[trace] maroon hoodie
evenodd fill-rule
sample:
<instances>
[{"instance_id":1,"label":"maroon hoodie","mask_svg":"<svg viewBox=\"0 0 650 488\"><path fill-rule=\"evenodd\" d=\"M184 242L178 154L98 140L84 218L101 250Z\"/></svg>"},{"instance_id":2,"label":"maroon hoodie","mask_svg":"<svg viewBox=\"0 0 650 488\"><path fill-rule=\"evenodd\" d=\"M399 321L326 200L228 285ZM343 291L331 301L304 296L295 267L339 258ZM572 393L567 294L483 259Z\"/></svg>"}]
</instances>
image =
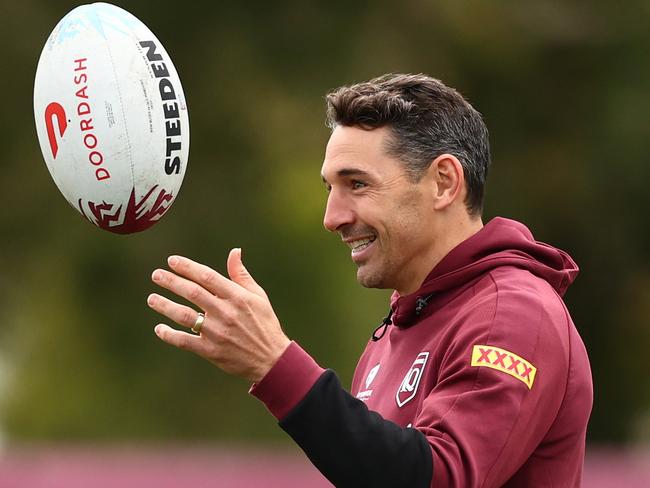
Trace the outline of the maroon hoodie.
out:
<instances>
[{"instance_id":1,"label":"maroon hoodie","mask_svg":"<svg viewBox=\"0 0 650 488\"><path fill-rule=\"evenodd\" d=\"M336 382L294 343L268 375L252 390L269 408L325 475L338 486L516 487L580 486L587 426L593 395L589 362L584 346L561 298L579 270L567 253L535 241L528 228L517 222L497 217L476 234L457 246L433 269L417 292L403 297L394 292L391 302L391 325L373 335L359 361L352 384L353 400L337 390ZM335 432L335 439L329 439L327 432ZM328 454L334 448L341 456Z\"/></svg>"}]
</instances>

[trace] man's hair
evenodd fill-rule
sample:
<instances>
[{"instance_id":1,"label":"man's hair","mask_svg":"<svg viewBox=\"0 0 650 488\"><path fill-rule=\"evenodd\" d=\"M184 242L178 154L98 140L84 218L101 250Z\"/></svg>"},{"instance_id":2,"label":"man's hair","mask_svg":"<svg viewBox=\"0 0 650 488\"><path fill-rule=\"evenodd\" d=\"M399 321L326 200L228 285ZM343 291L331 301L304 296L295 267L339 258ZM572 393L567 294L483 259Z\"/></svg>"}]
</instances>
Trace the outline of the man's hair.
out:
<instances>
[{"instance_id":1,"label":"man's hair","mask_svg":"<svg viewBox=\"0 0 650 488\"><path fill-rule=\"evenodd\" d=\"M388 74L362 83L341 87L327 94L327 125L333 130L337 125L354 126L369 130L387 126L393 135L387 142L387 152L402 162L413 182L419 181L434 159L446 153L458 158L463 168L467 189L465 204L470 215L476 216L482 213L485 183L490 162L488 130L480 114L457 91L438 80L422 74Z\"/></svg>"}]
</instances>

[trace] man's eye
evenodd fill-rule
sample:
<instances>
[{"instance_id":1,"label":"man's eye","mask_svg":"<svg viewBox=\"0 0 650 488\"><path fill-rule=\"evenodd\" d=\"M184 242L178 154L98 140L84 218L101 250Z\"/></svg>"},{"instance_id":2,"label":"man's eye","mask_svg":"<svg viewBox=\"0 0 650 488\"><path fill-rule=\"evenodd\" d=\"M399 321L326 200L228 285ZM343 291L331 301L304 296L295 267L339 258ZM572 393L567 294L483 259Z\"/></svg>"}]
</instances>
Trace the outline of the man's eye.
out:
<instances>
[{"instance_id":1,"label":"man's eye","mask_svg":"<svg viewBox=\"0 0 650 488\"><path fill-rule=\"evenodd\" d=\"M352 182L352 188L356 190L357 189L365 188L366 184L360 181L356 180L353 181Z\"/></svg>"}]
</instances>

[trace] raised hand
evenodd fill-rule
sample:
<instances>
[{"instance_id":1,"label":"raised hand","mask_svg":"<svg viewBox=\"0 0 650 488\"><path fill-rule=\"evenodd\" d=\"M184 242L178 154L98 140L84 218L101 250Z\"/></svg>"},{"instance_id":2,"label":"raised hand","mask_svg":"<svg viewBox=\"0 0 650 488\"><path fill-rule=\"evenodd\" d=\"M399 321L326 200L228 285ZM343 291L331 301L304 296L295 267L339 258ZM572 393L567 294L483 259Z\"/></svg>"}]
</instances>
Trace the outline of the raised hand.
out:
<instances>
[{"instance_id":1,"label":"raised hand","mask_svg":"<svg viewBox=\"0 0 650 488\"><path fill-rule=\"evenodd\" d=\"M180 325L189 329L201 327L199 334L174 329L164 324L157 324L154 332L164 341L179 348L190 351L206 359L228 373L256 382L262 379L286 349L290 341L283 332L265 291L257 284L243 264L241 258L241 249L236 248L230 251L227 262L229 279L209 267L180 256L170 256L167 261L171 271L156 269L152 275L153 282L190 301L205 315L201 323L197 310L175 302L157 294L149 295L147 302L150 307Z\"/></svg>"}]
</instances>

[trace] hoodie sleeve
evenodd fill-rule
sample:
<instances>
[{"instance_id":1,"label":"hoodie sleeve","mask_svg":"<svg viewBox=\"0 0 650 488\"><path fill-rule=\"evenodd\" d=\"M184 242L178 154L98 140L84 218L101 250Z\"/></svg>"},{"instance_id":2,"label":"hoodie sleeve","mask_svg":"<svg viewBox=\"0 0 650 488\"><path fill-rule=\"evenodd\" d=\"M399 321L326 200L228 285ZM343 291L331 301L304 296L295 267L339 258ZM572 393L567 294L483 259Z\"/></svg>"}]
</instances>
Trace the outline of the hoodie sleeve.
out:
<instances>
[{"instance_id":1,"label":"hoodie sleeve","mask_svg":"<svg viewBox=\"0 0 650 488\"><path fill-rule=\"evenodd\" d=\"M281 426L303 450L315 466L337 487L387 487L406 486L414 488L426 488L430 486L432 475L432 460L431 449L425 436L418 429L401 427L367 408L365 404L343 389L334 371L321 369L311 357L294 342L263 380L252 387L251 393L266 404Z\"/></svg>"},{"instance_id":2,"label":"hoodie sleeve","mask_svg":"<svg viewBox=\"0 0 650 488\"><path fill-rule=\"evenodd\" d=\"M546 299L541 299L539 291L508 284L509 289L501 291L489 300L490 305L463 311L455 334L449 338L440 352L437 381L422 403L413 425L425 435L433 451L433 487L463 486L501 487L515 476L524 476L517 486L577 486L571 477L562 474L565 467L555 467L551 470L531 472L529 461L534 452L549 459L544 461L548 467L557 459L568 461L559 454L563 445L572 444L576 453L581 447L579 428L587 422L585 418L574 418L575 427L558 430L556 437L547 437L552 427L559 428L558 414L566 397L567 386L570 380L570 351L567 332L569 324L566 312L559 299L549 291ZM577 403L564 409L574 410L581 417L590 410ZM589 392L585 390L581 401L590 402ZM536 451L545 439L548 444L542 451ZM585 371L575 373L586 377Z\"/></svg>"}]
</instances>

